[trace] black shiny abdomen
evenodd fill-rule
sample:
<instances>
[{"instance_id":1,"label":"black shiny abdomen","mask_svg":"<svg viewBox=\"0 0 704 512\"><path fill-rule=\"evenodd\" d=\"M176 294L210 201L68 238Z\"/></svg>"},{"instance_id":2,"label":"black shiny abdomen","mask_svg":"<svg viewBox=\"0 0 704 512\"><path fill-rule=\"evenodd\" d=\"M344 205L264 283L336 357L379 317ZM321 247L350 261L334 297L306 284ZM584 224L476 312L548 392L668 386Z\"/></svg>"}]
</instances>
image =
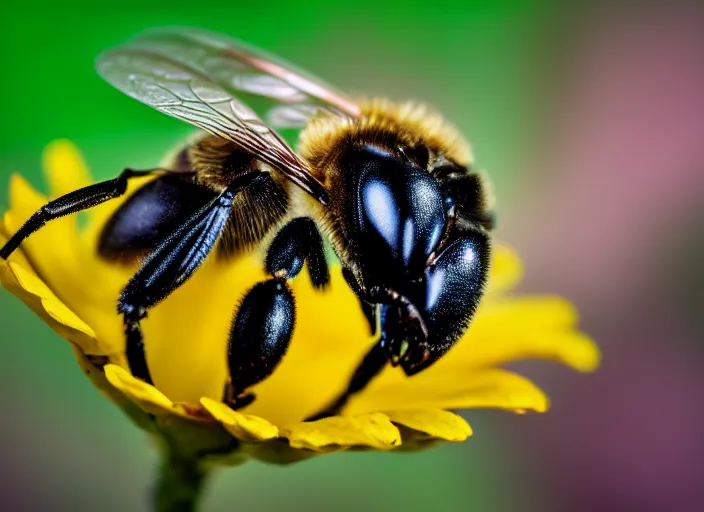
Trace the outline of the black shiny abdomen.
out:
<instances>
[{"instance_id":1,"label":"black shiny abdomen","mask_svg":"<svg viewBox=\"0 0 704 512\"><path fill-rule=\"evenodd\" d=\"M345 175L348 196L345 208L345 223L348 234L353 241L358 261L369 281L377 285L393 286L413 275L420 276L430 255L434 250L442 236L446 220L444 202L438 183L427 171L377 146L366 145L348 151L340 161L341 172Z\"/></svg>"},{"instance_id":2,"label":"black shiny abdomen","mask_svg":"<svg viewBox=\"0 0 704 512\"><path fill-rule=\"evenodd\" d=\"M98 250L99 254L109 260L130 262L145 257L192 216L216 197L220 193L196 182L197 175L191 173L165 174L148 183L138 190L113 214L104 227L99 239ZM267 173L237 195L229 216L228 223L218 243L218 254L226 257L233 256L256 245L286 214L288 206L288 194L280 180Z\"/></svg>"},{"instance_id":3,"label":"black shiny abdomen","mask_svg":"<svg viewBox=\"0 0 704 512\"><path fill-rule=\"evenodd\" d=\"M113 215L105 225L99 239L98 251L100 255L108 259L122 261L131 261L137 258L143 257L155 249L161 242L201 208L216 197L217 193L194 183L191 175L172 175L168 174L149 182L133 194Z\"/></svg>"}]
</instances>

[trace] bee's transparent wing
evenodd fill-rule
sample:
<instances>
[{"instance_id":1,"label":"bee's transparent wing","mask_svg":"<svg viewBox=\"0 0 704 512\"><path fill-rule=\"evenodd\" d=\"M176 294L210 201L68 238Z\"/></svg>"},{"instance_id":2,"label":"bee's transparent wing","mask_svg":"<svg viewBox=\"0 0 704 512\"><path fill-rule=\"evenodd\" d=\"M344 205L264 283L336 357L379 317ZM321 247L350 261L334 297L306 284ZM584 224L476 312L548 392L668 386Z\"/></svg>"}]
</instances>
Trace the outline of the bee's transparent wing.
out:
<instances>
[{"instance_id":1,"label":"bee's transparent wing","mask_svg":"<svg viewBox=\"0 0 704 512\"><path fill-rule=\"evenodd\" d=\"M164 27L151 29L139 34L122 47L157 53L206 76L228 93L247 104L272 128L301 128L320 109L354 117L359 114L358 105L331 86L277 57L228 36L196 28Z\"/></svg>"},{"instance_id":2,"label":"bee's transparent wing","mask_svg":"<svg viewBox=\"0 0 704 512\"><path fill-rule=\"evenodd\" d=\"M108 82L132 97L162 112L190 123L225 139L231 140L282 172L290 179L320 200L325 202L325 192L319 182L311 175L309 167L286 143L281 137L265 124L252 108L239 99L240 93L263 97L271 102L268 113L282 125L294 126L312 115L318 107L311 101L311 97L329 110L353 116L354 103L349 103L347 112L342 112L343 103L337 106L330 106L321 98L328 89L300 72L289 70L266 56L240 46L225 45L235 40L197 30L161 29L146 32L124 45L106 52L100 56L97 62L98 71Z\"/></svg>"}]
</instances>

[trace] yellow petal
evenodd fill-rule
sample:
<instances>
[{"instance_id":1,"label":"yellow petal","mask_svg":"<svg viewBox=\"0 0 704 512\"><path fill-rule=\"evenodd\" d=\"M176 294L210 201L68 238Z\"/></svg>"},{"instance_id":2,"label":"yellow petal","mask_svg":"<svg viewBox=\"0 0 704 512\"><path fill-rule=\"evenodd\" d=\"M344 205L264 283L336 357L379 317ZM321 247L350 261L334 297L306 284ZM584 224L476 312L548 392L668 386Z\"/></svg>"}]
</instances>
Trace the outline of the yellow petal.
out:
<instances>
[{"instance_id":1,"label":"yellow petal","mask_svg":"<svg viewBox=\"0 0 704 512\"><path fill-rule=\"evenodd\" d=\"M92 183L92 179L82 156L77 147L67 140L57 140L50 143L45 149L43 155L43 169L53 197L57 197L84 187Z\"/></svg>"},{"instance_id":2,"label":"yellow petal","mask_svg":"<svg viewBox=\"0 0 704 512\"><path fill-rule=\"evenodd\" d=\"M472 435L472 430L468 423L461 417L451 412L439 409L427 409L425 410L415 410L384 412L392 422L425 434L431 438L435 438L447 441L463 441Z\"/></svg>"},{"instance_id":3,"label":"yellow petal","mask_svg":"<svg viewBox=\"0 0 704 512\"><path fill-rule=\"evenodd\" d=\"M60 282L65 271L72 275L71 269L78 266L75 261L77 232L74 217L68 216L51 221L24 240L20 248L33 268L42 279L55 293L60 289L51 282L52 277ZM14 174L10 182L10 208L5 214L3 220L3 234L9 236L13 234L37 211L46 204L47 199L33 188L21 175ZM63 300L63 294L57 293ZM79 286L86 286L83 282ZM71 304L66 304L73 309Z\"/></svg>"},{"instance_id":4,"label":"yellow petal","mask_svg":"<svg viewBox=\"0 0 704 512\"><path fill-rule=\"evenodd\" d=\"M258 442L264 441L278 437L279 431L277 427L261 417L249 415L245 415L235 411L223 403L205 397L200 400L202 405L212 416L215 419L222 424L224 428L234 436L243 441Z\"/></svg>"},{"instance_id":5,"label":"yellow petal","mask_svg":"<svg viewBox=\"0 0 704 512\"><path fill-rule=\"evenodd\" d=\"M9 202L10 208L6 214L7 217L8 213L13 218L13 222L6 222L8 228L14 233L21 225L25 221L37 210L47 202L46 197L37 191L20 175L16 173L10 177L9 194Z\"/></svg>"},{"instance_id":6,"label":"yellow petal","mask_svg":"<svg viewBox=\"0 0 704 512\"><path fill-rule=\"evenodd\" d=\"M21 248L19 248L13 252L10 257L7 261L16 263L23 267L27 269L32 269L32 266ZM10 237L9 230L5 227L4 217L0 221L0 247L4 246Z\"/></svg>"},{"instance_id":7,"label":"yellow petal","mask_svg":"<svg viewBox=\"0 0 704 512\"><path fill-rule=\"evenodd\" d=\"M106 377L105 372L99 367L75 345L71 345L72 351L80 368L97 389L106 397L112 401L125 412L132 421L141 428L149 431L152 426L152 421L150 415L110 384Z\"/></svg>"},{"instance_id":8,"label":"yellow petal","mask_svg":"<svg viewBox=\"0 0 704 512\"><path fill-rule=\"evenodd\" d=\"M379 413L374 413L354 416L335 416L311 422L301 422L281 430L281 435L288 438L290 445L294 448L305 449L317 451L333 451L353 447L369 447L379 450L387 450L401 445L401 437L398 428L394 426L386 415Z\"/></svg>"},{"instance_id":9,"label":"yellow petal","mask_svg":"<svg viewBox=\"0 0 704 512\"><path fill-rule=\"evenodd\" d=\"M475 363L481 366L496 366L517 360L532 359L554 360L583 373L590 373L599 368L601 360L601 354L597 346L591 338L582 333L574 331L564 331L553 333L535 333L527 332L512 337L504 343L498 343L490 348L488 343L478 344L473 358Z\"/></svg>"},{"instance_id":10,"label":"yellow petal","mask_svg":"<svg viewBox=\"0 0 704 512\"><path fill-rule=\"evenodd\" d=\"M501 294L513 288L519 283L523 276L523 266L517 253L509 247L504 245L496 244L493 248L493 252L490 270L489 280L487 290L487 294Z\"/></svg>"},{"instance_id":11,"label":"yellow petal","mask_svg":"<svg viewBox=\"0 0 704 512\"><path fill-rule=\"evenodd\" d=\"M48 225L50 229L46 227L40 229L34 233L22 243L22 247L27 255L43 256L48 259L55 258L63 258L72 251L76 236L75 217L68 216L51 221ZM5 214L3 223L7 234L13 234L38 210L47 202L46 197L38 192L22 177L18 174L13 174L10 181L9 199L10 208Z\"/></svg>"},{"instance_id":12,"label":"yellow petal","mask_svg":"<svg viewBox=\"0 0 704 512\"><path fill-rule=\"evenodd\" d=\"M369 388L352 399L344 414L357 414L371 411L402 410L489 408L495 408L518 412L532 411L545 412L549 406L549 400L542 391L528 379L508 371L494 368L485 369L446 371L441 373L426 371L410 378L406 377L399 371L394 372L394 376L370 384Z\"/></svg>"},{"instance_id":13,"label":"yellow petal","mask_svg":"<svg viewBox=\"0 0 704 512\"><path fill-rule=\"evenodd\" d=\"M124 335L122 331L121 320L116 313L115 306L120 291L133 271L103 262L96 257L96 238L86 241L79 239L74 216L70 216L49 222L23 242L20 249L11 256L10 261L25 261L41 280L44 287L95 331L95 345L88 345L79 340L73 340L88 354L115 354L124 350ZM5 213L1 232L7 236L13 233L47 200L18 175L14 175L10 185L10 198L11 210ZM21 260L23 254L27 260Z\"/></svg>"},{"instance_id":14,"label":"yellow petal","mask_svg":"<svg viewBox=\"0 0 704 512\"><path fill-rule=\"evenodd\" d=\"M572 304L558 296L512 298L499 301L489 301L481 308L466 334L431 371L439 371L450 366L476 367L497 366L520 359L536 358L555 360L583 372L593 371L598 367L600 359L599 350L590 338L576 330L577 314Z\"/></svg>"},{"instance_id":15,"label":"yellow petal","mask_svg":"<svg viewBox=\"0 0 704 512\"><path fill-rule=\"evenodd\" d=\"M575 326L578 320L578 313L572 304L564 298L557 296L546 295L544 296L522 296L490 300L486 301L484 309L479 312L478 317L470 327L470 331L484 328L483 323L491 321L491 329L501 328L506 332L522 331L527 328L532 329L545 329L570 328Z\"/></svg>"},{"instance_id":16,"label":"yellow petal","mask_svg":"<svg viewBox=\"0 0 704 512\"><path fill-rule=\"evenodd\" d=\"M143 410L147 412L158 416L163 415L174 415L196 419L200 419L187 409L178 404L175 404L162 393L153 386L133 377L128 371L114 364L109 364L104 367L105 375L108 381Z\"/></svg>"},{"instance_id":17,"label":"yellow petal","mask_svg":"<svg viewBox=\"0 0 704 512\"><path fill-rule=\"evenodd\" d=\"M18 297L62 337L73 342L87 353L92 354L99 354L101 350L94 331L87 325L72 311L63 304L56 296L36 275L32 270L12 261L0 260L0 282L12 293ZM5 243L4 238L0 237L0 245Z\"/></svg>"}]
</instances>

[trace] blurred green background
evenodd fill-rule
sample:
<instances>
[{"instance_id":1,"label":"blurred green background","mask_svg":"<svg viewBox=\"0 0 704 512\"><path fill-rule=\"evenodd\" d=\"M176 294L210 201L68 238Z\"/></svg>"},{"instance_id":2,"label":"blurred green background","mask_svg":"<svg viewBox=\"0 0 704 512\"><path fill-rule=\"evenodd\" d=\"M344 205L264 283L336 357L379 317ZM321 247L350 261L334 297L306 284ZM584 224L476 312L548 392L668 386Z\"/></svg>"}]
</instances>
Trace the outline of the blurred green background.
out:
<instances>
[{"instance_id":1,"label":"blurred green background","mask_svg":"<svg viewBox=\"0 0 704 512\"><path fill-rule=\"evenodd\" d=\"M585 327L603 345L607 364L597 376L584 377L545 365L522 366L553 395L554 410L544 417L517 417L489 412L468 414L476 435L467 442L412 455L336 454L282 469L255 463L219 473L207 495L203 510L476 510L480 511L573 510L662 510L693 503L695 451L690 390L700 388L701 295L691 284L702 283L700 237L692 241L692 229L701 231L702 151L702 52L700 8L671 2L647 9L623 3L563 5L546 1L386 2L359 0L348 5L336 2L151 2L124 0L113 4L18 2L4 7L0 27L2 122L0 126L0 206L6 206L6 185L11 172L19 171L42 190L39 164L42 147L56 137L71 138L84 152L96 178L105 179L128 167L151 167L190 128L137 103L103 83L92 69L95 56L144 28L161 25L200 26L227 33L278 54L351 92L421 99L446 113L472 141L479 165L491 173L500 203L500 237L519 247L528 262L527 290L558 292L573 299L584 313ZM68 346L12 296L0 290L0 504L10 510L146 510L156 460L143 435L93 389L77 369ZM654 425L646 421L650 398L659 396L679 442L658 449ZM647 221L656 232L657 245L643 228ZM678 220L684 204L690 205L684 225ZM668 478L641 468L659 466ZM648 377L651 389L633 384ZM667 325L679 326L674 336Z\"/></svg>"}]
</instances>

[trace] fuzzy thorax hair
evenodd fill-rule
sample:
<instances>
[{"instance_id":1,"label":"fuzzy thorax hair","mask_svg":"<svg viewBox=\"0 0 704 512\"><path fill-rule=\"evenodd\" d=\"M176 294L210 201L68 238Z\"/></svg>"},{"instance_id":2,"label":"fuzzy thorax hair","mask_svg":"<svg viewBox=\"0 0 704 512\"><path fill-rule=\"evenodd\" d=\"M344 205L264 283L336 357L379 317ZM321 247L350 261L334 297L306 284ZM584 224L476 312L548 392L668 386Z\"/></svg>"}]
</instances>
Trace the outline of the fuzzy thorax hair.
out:
<instances>
[{"instance_id":1,"label":"fuzzy thorax hair","mask_svg":"<svg viewBox=\"0 0 704 512\"><path fill-rule=\"evenodd\" d=\"M452 124L424 105L412 102L396 104L383 99L360 101L360 116L356 118L341 117L328 113L323 113L312 119L300 135L299 150L316 172L321 172L332 157L334 160L336 148L344 147L346 141L363 141L369 143L376 143L383 147L414 149L420 147L426 147L432 158L439 159L445 158L464 166L471 164L473 158L469 145Z\"/></svg>"}]
</instances>

